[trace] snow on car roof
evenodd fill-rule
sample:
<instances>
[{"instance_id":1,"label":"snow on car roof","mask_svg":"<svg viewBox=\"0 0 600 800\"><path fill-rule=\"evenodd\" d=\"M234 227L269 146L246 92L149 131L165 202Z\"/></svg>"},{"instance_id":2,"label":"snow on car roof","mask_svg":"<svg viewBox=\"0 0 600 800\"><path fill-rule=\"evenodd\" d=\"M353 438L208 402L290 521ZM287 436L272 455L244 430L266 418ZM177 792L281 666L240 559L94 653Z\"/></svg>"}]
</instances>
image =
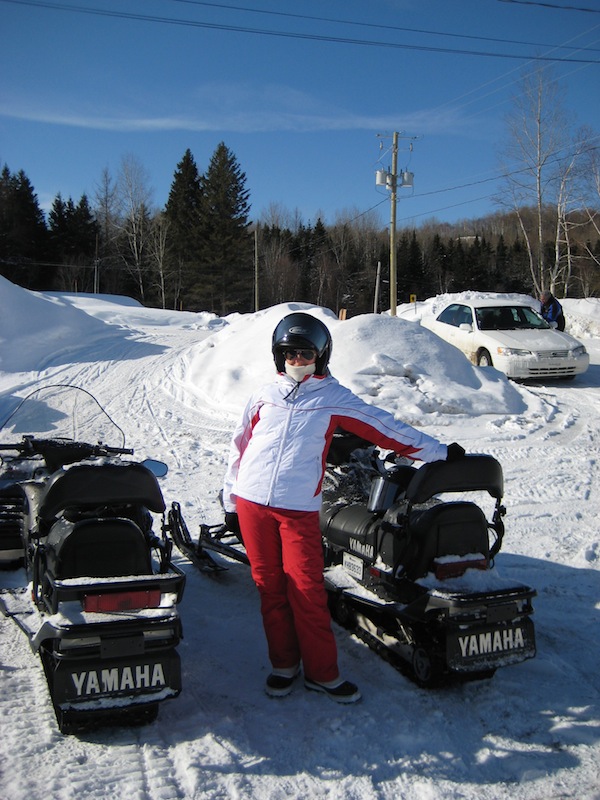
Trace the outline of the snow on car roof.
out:
<instances>
[{"instance_id":1,"label":"snow on car roof","mask_svg":"<svg viewBox=\"0 0 600 800\"><path fill-rule=\"evenodd\" d=\"M486 298L484 299L479 299L457 300L447 304L449 305L456 303L469 305L475 308L492 307L524 307L531 308L531 305L523 301L518 301L502 298Z\"/></svg>"}]
</instances>

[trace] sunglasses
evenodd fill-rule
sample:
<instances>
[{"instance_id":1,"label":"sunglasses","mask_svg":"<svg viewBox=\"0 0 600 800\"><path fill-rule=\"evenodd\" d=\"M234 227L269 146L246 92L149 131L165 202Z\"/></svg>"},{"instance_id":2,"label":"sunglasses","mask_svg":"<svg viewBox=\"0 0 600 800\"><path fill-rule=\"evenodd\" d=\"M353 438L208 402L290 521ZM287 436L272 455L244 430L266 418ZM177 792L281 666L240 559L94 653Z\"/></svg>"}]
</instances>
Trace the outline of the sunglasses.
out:
<instances>
[{"instance_id":1,"label":"sunglasses","mask_svg":"<svg viewBox=\"0 0 600 800\"><path fill-rule=\"evenodd\" d=\"M286 360L291 361L297 357L301 357L305 360L310 361L316 358L316 351L309 349L285 349L284 352L284 356Z\"/></svg>"}]
</instances>

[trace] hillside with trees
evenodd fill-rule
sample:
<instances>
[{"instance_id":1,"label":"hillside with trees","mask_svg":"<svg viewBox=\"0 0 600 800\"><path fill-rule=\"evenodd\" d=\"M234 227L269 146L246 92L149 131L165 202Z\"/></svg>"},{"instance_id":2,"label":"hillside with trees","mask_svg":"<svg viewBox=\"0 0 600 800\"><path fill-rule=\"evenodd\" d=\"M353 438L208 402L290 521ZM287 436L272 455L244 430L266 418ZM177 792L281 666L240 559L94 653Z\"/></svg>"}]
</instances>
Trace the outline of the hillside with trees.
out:
<instances>
[{"instance_id":1,"label":"hillside with trees","mask_svg":"<svg viewBox=\"0 0 600 800\"><path fill-rule=\"evenodd\" d=\"M249 222L249 196L243 174L232 153L220 145L205 176L199 173L189 149L177 166L167 204L163 210L151 210L136 187L130 161L125 164L126 179L121 175L114 181L106 174L92 204L84 194L78 202L56 196L46 222L31 183L23 171L13 174L5 164L0 177L0 274L26 288L37 290L126 294L150 306L222 313L254 311L255 301L262 308L294 299L335 309L346 308L349 315L374 311L378 263L381 276L377 310L389 308L389 232L371 215L348 211L338 215L334 223L307 222L287 210L271 208L257 222ZM541 286L551 286L558 296L584 297L600 295L600 212L579 210L564 217L570 235L557 251L555 238L545 238L538 283L532 278L528 236L537 230L537 208L524 207L454 224L430 220L419 227L397 230L398 303L406 302L412 293L421 298L440 293L467 290L536 293ZM543 227L552 231L556 225L556 207L542 208Z\"/></svg>"}]
</instances>

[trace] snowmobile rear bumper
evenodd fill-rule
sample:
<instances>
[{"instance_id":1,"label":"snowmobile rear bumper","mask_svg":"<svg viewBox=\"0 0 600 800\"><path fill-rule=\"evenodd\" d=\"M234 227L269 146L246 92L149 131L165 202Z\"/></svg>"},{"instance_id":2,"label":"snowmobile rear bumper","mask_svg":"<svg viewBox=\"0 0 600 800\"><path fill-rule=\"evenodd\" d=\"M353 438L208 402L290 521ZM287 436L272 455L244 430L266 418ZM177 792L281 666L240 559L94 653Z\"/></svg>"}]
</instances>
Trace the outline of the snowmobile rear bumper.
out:
<instances>
[{"instance_id":1,"label":"snowmobile rear bumper","mask_svg":"<svg viewBox=\"0 0 600 800\"><path fill-rule=\"evenodd\" d=\"M41 652L53 704L62 710L77 710L89 712L109 707L116 709L154 702L177 696L181 690L181 673L179 656L173 647L156 652L108 658L76 658L66 657L55 650L44 647Z\"/></svg>"},{"instance_id":2,"label":"snowmobile rear bumper","mask_svg":"<svg viewBox=\"0 0 600 800\"><path fill-rule=\"evenodd\" d=\"M458 673L478 672L519 663L536 655L534 627L531 619L522 619L486 626L467 626L455 629L450 628L446 629L446 662L449 670Z\"/></svg>"},{"instance_id":3,"label":"snowmobile rear bumper","mask_svg":"<svg viewBox=\"0 0 600 800\"><path fill-rule=\"evenodd\" d=\"M155 718L159 701L176 697L182 689L180 661L176 648L182 637L182 623L175 605L118 613L91 613L82 611L80 601L61 602L60 612L49 616L39 611L31 602L29 589L3 590L0 596L0 608L6 616L11 617L27 635L32 650L40 654L59 727L62 732L119 721L147 722Z\"/></svg>"},{"instance_id":4,"label":"snowmobile rear bumper","mask_svg":"<svg viewBox=\"0 0 600 800\"><path fill-rule=\"evenodd\" d=\"M362 638L373 648L383 654L399 668L408 667L408 673L422 685L434 686L443 678L467 678L480 675L491 676L497 668L518 664L536 655L534 626L530 616L533 612L531 600L537 593L529 587L520 585L487 592L449 592L412 585L414 594L406 603L396 599L406 593L401 590L397 593L386 591L382 597L360 585L338 567L326 571L325 580L333 616L339 622ZM421 670L424 662L428 665L426 671Z\"/></svg>"}]
</instances>

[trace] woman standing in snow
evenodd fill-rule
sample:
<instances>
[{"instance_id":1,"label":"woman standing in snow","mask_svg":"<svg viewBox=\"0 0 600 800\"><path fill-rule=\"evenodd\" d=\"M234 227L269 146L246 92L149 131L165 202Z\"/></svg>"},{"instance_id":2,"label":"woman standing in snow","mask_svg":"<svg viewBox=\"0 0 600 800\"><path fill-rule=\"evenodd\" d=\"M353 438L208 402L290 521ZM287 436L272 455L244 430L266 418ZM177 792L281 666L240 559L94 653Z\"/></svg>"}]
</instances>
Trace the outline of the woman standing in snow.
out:
<instances>
[{"instance_id":1,"label":"woman standing in snow","mask_svg":"<svg viewBox=\"0 0 600 800\"><path fill-rule=\"evenodd\" d=\"M367 404L331 376L328 367L333 342L326 326L310 314L297 312L283 318L273 333L272 350L278 374L276 380L251 395L233 436L223 495L227 528L242 535L261 600L261 609L272 669L265 686L268 696L281 697L290 693L303 665L305 687L325 694L337 702L353 703L362 697L356 685L340 677L323 576L324 565L319 520L322 484L327 453L335 430L341 428L388 450L423 461L454 460L464 456L464 449L455 443L447 446L400 421L384 410Z\"/></svg>"}]
</instances>

